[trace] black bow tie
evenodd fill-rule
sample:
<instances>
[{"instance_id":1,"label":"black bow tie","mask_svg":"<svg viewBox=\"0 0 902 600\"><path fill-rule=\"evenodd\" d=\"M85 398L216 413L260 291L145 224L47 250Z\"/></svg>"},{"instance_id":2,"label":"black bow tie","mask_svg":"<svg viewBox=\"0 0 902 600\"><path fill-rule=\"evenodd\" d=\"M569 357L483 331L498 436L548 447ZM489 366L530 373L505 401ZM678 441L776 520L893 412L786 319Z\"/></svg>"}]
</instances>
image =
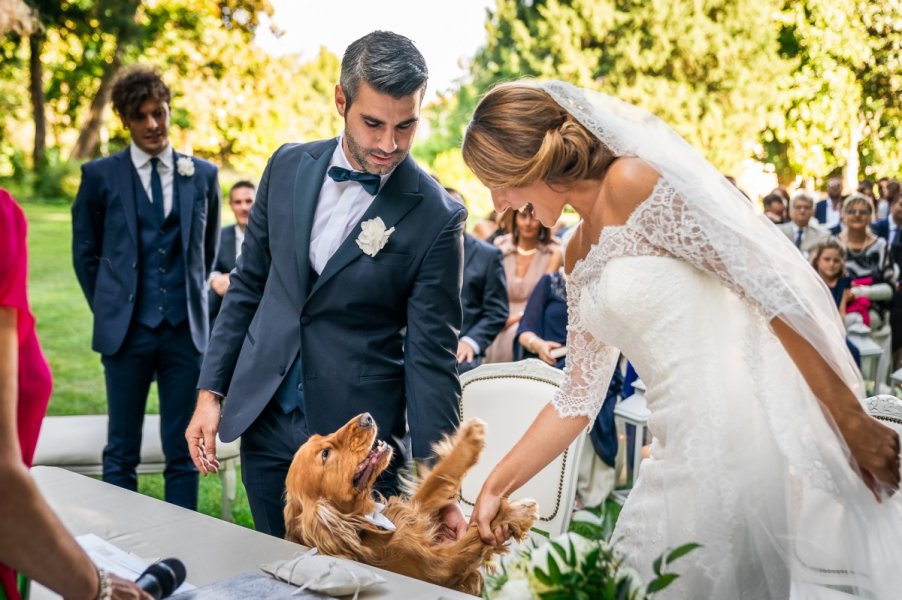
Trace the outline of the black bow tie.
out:
<instances>
[{"instance_id":1,"label":"black bow tie","mask_svg":"<svg viewBox=\"0 0 902 600\"><path fill-rule=\"evenodd\" d=\"M374 174L349 170L338 166L333 166L327 172L328 176L337 182L355 181L359 183L369 194L374 196L377 194L381 180L380 176Z\"/></svg>"}]
</instances>

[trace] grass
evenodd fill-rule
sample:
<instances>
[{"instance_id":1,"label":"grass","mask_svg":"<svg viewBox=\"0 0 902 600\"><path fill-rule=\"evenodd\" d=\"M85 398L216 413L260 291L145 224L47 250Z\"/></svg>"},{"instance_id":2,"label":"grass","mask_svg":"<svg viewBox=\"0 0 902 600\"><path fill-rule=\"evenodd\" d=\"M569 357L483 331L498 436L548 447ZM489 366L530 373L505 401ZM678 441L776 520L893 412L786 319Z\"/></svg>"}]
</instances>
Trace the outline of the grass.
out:
<instances>
[{"instance_id":1,"label":"grass","mask_svg":"<svg viewBox=\"0 0 902 600\"><path fill-rule=\"evenodd\" d=\"M24 202L23 206L29 225L29 299L36 318L39 338L53 373L54 389L48 411L48 415L106 414L106 401L103 371L99 355L91 350L93 318L74 274L71 255L71 220L68 204L40 204ZM198 511L216 517L220 514L220 480L216 476L201 478ZM139 478L139 492L156 498L163 499L163 478L161 474L141 474ZM239 479L238 494L232 513L235 522L246 527L253 527L244 489ZM159 413L155 383L148 398L147 413Z\"/></svg>"}]
</instances>

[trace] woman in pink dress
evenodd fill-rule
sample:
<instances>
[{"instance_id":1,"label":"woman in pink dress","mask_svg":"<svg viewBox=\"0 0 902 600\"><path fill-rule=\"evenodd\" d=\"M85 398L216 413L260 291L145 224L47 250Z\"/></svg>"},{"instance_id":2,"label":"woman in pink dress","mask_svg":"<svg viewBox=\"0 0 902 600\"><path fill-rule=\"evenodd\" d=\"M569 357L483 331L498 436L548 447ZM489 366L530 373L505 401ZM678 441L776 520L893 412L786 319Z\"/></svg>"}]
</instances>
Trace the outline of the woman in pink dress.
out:
<instances>
[{"instance_id":1,"label":"woman in pink dress","mask_svg":"<svg viewBox=\"0 0 902 600\"><path fill-rule=\"evenodd\" d=\"M27 258L26 251L26 221L20 208L5 190L0 189L0 488L0 598L20 599L16 570L68 598L151 598L133 584L95 567L76 541L65 529L42 498L27 470L31 465L41 425L51 393L51 374L38 342L34 318L30 310L26 293Z\"/></svg>"},{"instance_id":2,"label":"woman in pink dress","mask_svg":"<svg viewBox=\"0 0 902 600\"><path fill-rule=\"evenodd\" d=\"M513 360L513 347L515 334L527 302L538 281L544 274L556 272L562 263L562 253L559 244L552 235L550 229L541 224L534 216L531 206L527 205L522 211L505 215L502 220L502 226L508 233L495 239L495 245L502 250L504 257L503 262L507 286L509 306L509 316L505 327L486 351L485 363L509 362Z\"/></svg>"}]
</instances>

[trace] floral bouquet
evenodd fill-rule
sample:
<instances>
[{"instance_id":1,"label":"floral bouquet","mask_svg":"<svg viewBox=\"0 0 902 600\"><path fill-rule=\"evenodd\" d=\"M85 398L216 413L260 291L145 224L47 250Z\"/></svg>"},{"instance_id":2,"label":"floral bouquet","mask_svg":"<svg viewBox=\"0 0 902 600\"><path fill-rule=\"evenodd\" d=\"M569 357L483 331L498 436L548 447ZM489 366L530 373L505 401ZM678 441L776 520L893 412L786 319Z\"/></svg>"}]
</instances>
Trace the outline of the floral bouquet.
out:
<instances>
[{"instance_id":1,"label":"floral bouquet","mask_svg":"<svg viewBox=\"0 0 902 600\"><path fill-rule=\"evenodd\" d=\"M623 565L623 559L606 539L610 537L610 528L591 513L582 512L581 518L585 520L574 523L571 531L554 538L543 544L522 547L518 554L503 562L499 571L486 578L484 597L493 600L547 599L638 600L647 598L670 585L679 575L665 570L670 563L697 548L699 544L690 543L671 550L654 561L653 568L656 577L646 585L636 571Z\"/></svg>"}]
</instances>

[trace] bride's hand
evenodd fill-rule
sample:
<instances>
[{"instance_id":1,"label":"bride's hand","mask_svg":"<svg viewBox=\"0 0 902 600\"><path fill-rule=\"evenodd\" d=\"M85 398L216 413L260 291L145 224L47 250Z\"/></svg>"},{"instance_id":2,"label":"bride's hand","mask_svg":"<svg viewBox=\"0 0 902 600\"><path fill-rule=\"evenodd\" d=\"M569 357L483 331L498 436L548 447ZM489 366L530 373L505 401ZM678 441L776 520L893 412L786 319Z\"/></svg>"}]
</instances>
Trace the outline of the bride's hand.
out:
<instances>
[{"instance_id":1,"label":"bride's hand","mask_svg":"<svg viewBox=\"0 0 902 600\"><path fill-rule=\"evenodd\" d=\"M494 545L502 545L511 534L506 528L498 527L493 531L491 525L492 521L498 513L501 505L502 496L489 492L483 487L476 501L470 521L470 527L476 526L484 543Z\"/></svg>"},{"instance_id":2,"label":"bride's hand","mask_svg":"<svg viewBox=\"0 0 902 600\"><path fill-rule=\"evenodd\" d=\"M872 491L879 503L882 494L890 495L900 488L900 441L898 433L862 411L851 411L846 413L841 420L837 420L839 428L866 485Z\"/></svg>"}]
</instances>

